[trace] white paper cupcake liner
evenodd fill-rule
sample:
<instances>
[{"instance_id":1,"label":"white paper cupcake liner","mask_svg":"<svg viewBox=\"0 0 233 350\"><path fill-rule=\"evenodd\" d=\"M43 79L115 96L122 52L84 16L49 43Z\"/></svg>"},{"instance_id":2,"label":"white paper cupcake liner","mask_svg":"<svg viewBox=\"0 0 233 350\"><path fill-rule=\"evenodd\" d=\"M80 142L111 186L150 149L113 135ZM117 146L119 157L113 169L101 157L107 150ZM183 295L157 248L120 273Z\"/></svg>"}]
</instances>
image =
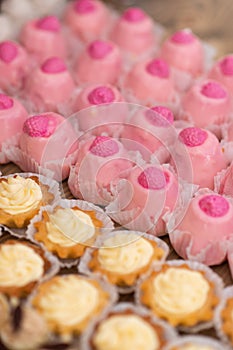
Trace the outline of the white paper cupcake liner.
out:
<instances>
[{"instance_id":1,"label":"white paper cupcake liner","mask_svg":"<svg viewBox=\"0 0 233 350\"><path fill-rule=\"evenodd\" d=\"M42 207L39 213L31 220L30 224L27 229L26 233L26 237L27 237L31 240L37 244L44 247L44 249L47 249L45 243L39 242L35 239L35 234L37 231L33 225L37 222L41 222L43 219L42 214L44 211L52 213L57 206L64 208L72 208L76 206L83 210L94 211L97 219L101 221L103 225L100 229L100 235L105 234L111 232L114 228L114 224L101 208L98 207L91 203L85 201L79 200L73 200L66 199L58 201L55 205ZM66 259L59 258L55 253L51 253L57 256L60 266L63 267L69 268L77 265L80 258Z\"/></svg>"},{"instance_id":2,"label":"white paper cupcake liner","mask_svg":"<svg viewBox=\"0 0 233 350\"><path fill-rule=\"evenodd\" d=\"M205 265L198 262L191 261L187 260L171 260L164 263L171 267L178 267L184 265L188 266L191 269L195 271L199 271L203 272L208 281L214 284L214 291L216 296L221 300L224 286L222 278L213 271L212 269ZM211 328L214 324L214 319L207 322L202 322L194 326L178 326L177 329L182 332L187 333L197 333L203 330ZM136 288L135 296L135 300L137 305L144 305L141 301L141 292L140 288L142 283L150 276L150 272L149 274L143 276L138 282ZM162 265L153 267L153 271L161 271ZM216 311L216 306L215 309Z\"/></svg>"},{"instance_id":3,"label":"white paper cupcake liner","mask_svg":"<svg viewBox=\"0 0 233 350\"><path fill-rule=\"evenodd\" d=\"M180 350L184 349L185 350L186 346L191 344L195 347L196 344L198 349L200 345L200 349L205 348L211 350L223 350L223 344L222 344L218 341L206 336L200 336L196 335L198 336L186 336L178 337L177 339L171 340L168 345L165 346L164 350L173 350L175 349Z\"/></svg>"},{"instance_id":4,"label":"white paper cupcake liner","mask_svg":"<svg viewBox=\"0 0 233 350\"><path fill-rule=\"evenodd\" d=\"M39 183L41 183L44 185L48 186L48 192L52 194L55 198L51 201L51 205L55 204L59 201L61 200L61 195L58 182L48 177L42 176L44 175L32 173L31 172L29 173L16 173L5 176L2 176L2 178L6 178L13 177L18 175L24 178L29 178L27 177L35 176L39 179ZM11 234L17 237L25 237L25 234L26 228L21 229L13 228L9 228L5 225L0 225L1 227L5 229Z\"/></svg>"},{"instance_id":5,"label":"white paper cupcake liner","mask_svg":"<svg viewBox=\"0 0 233 350\"><path fill-rule=\"evenodd\" d=\"M116 236L119 233L128 234L133 233L137 235L138 237L142 237L148 240L156 243L158 247L162 249L164 253L163 257L159 260L157 261L153 261L151 265L148 268L149 271L154 265L161 264L166 260L169 253L169 248L167 244L165 242L158 238L154 236L143 233L145 232L134 231L116 230L102 236L98 237L95 244L96 248L94 249L87 249L81 259L79 264L78 269L81 273L92 276L93 275L97 275L101 276L103 274L96 272L92 272L88 266L88 265L92 258L92 253L93 253L95 249L100 249L98 248L102 247L104 241L108 238ZM132 286L124 287L115 286L120 294L129 294L133 292L134 292L136 284L136 281ZM127 275L127 270L126 273Z\"/></svg>"},{"instance_id":6,"label":"white paper cupcake liner","mask_svg":"<svg viewBox=\"0 0 233 350\"><path fill-rule=\"evenodd\" d=\"M158 326L162 328L164 340L168 342L172 340L177 338L177 334L174 328L173 328L167 323L163 321L158 319L149 312L148 310L141 306L136 306L130 303L119 303L106 311L99 317L88 327L86 331L82 336L80 340L80 350L93 350L93 347L91 345L91 340L95 332L97 326L111 315L114 314L123 314L128 311L131 313L144 318L144 317L148 318L152 325Z\"/></svg>"},{"instance_id":7,"label":"white paper cupcake liner","mask_svg":"<svg viewBox=\"0 0 233 350\"><path fill-rule=\"evenodd\" d=\"M222 328L222 324L221 313L225 307L228 299L233 298L233 286L231 286L226 288L225 288L222 295L222 298L217 308L216 308L214 320L214 326L218 336L225 345L229 346L229 349L232 349L233 345L232 341L231 343L227 335L223 332Z\"/></svg>"}]
</instances>

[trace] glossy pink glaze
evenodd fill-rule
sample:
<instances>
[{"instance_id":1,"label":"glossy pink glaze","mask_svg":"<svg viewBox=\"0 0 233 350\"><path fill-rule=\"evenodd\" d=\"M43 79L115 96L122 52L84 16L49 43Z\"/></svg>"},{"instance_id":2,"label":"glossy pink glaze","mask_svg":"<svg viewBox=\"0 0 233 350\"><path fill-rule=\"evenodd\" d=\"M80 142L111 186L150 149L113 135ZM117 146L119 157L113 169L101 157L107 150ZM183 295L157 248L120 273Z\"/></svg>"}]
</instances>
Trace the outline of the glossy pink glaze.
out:
<instances>
[{"instance_id":1,"label":"glossy pink glaze","mask_svg":"<svg viewBox=\"0 0 233 350\"><path fill-rule=\"evenodd\" d=\"M233 55L227 55L222 58L215 63L212 68L208 75L210 79L214 79L224 85L228 90L231 95L233 95Z\"/></svg>"},{"instance_id":2,"label":"glossy pink glaze","mask_svg":"<svg viewBox=\"0 0 233 350\"><path fill-rule=\"evenodd\" d=\"M184 129L180 132L179 137L180 141L186 145L186 146L191 147L201 146L206 140L208 136L207 132L205 130L198 128L194 127L190 127L185 129Z\"/></svg>"},{"instance_id":3,"label":"glossy pink glaze","mask_svg":"<svg viewBox=\"0 0 233 350\"><path fill-rule=\"evenodd\" d=\"M108 157L117 154L119 151L119 147L116 141L115 140L110 138L111 137L103 136L97 136L94 140L90 147L90 152L95 155L101 157Z\"/></svg>"},{"instance_id":4,"label":"glossy pink glaze","mask_svg":"<svg viewBox=\"0 0 233 350\"><path fill-rule=\"evenodd\" d=\"M142 171L141 173L138 177L138 183L144 188L150 190L160 190L165 188L167 183L167 179L169 181L167 174L165 173L161 170L155 167L149 167Z\"/></svg>"},{"instance_id":5,"label":"glossy pink glaze","mask_svg":"<svg viewBox=\"0 0 233 350\"><path fill-rule=\"evenodd\" d=\"M207 82L206 84L202 85L201 92L203 95L209 98L216 99L222 99L227 97L227 93L225 89L218 83L214 81L210 81L212 82Z\"/></svg>"},{"instance_id":6,"label":"glossy pink glaze","mask_svg":"<svg viewBox=\"0 0 233 350\"><path fill-rule=\"evenodd\" d=\"M215 217L215 218L224 216L228 213L229 209L230 206L228 201L223 197L216 195L212 195L214 194L206 196L199 200L199 206L202 211L207 215L211 217Z\"/></svg>"},{"instance_id":7,"label":"glossy pink glaze","mask_svg":"<svg viewBox=\"0 0 233 350\"><path fill-rule=\"evenodd\" d=\"M178 69L186 72L194 76L202 74L204 70L204 51L203 46L199 39L195 36L189 31L183 30L175 33L163 43L160 54L170 65Z\"/></svg>"},{"instance_id":8,"label":"glossy pink glaze","mask_svg":"<svg viewBox=\"0 0 233 350\"><path fill-rule=\"evenodd\" d=\"M169 78L170 74L170 70L168 64L167 66L166 62L160 59L154 59L154 60L148 63L146 67L147 72L152 75L161 78L165 78L165 79Z\"/></svg>"},{"instance_id":9,"label":"glossy pink glaze","mask_svg":"<svg viewBox=\"0 0 233 350\"><path fill-rule=\"evenodd\" d=\"M60 22L59 21L57 17L53 16L48 16L41 19L39 19L36 23L36 27L42 30L44 30L54 32L59 32L61 28Z\"/></svg>"},{"instance_id":10,"label":"glossy pink glaze","mask_svg":"<svg viewBox=\"0 0 233 350\"><path fill-rule=\"evenodd\" d=\"M23 126L23 132L27 134L28 136L33 137L44 137L48 138L49 137L55 132L57 125L58 121L51 115L46 115L41 114L43 115L35 115L31 117L26 120Z\"/></svg>"},{"instance_id":11,"label":"glossy pink glaze","mask_svg":"<svg viewBox=\"0 0 233 350\"><path fill-rule=\"evenodd\" d=\"M89 45L77 59L75 63L74 72L75 78L78 83L93 83L112 84L116 82L121 72L122 64L122 59L120 51L118 47L113 43L109 41L99 40L90 43Z\"/></svg>"},{"instance_id":12,"label":"glossy pink glaze","mask_svg":"<svg viewBox=\"0 0 233 350\"><path fill-rule=\"evenodd\" d=\"M136 8L131 7L133 8L130 8L124 12L122 18L129 22L139 22L145 19L146 17L146 15L142 9L138 8L134 7Z\"/></svg>"},{"instance_id":13,"label":"glossy pink glaze","mask_svg":"<svg viewBox=\"0 0 233 350\"><path fill-rule=\"evenodd\" d=\"M18 50L17 45L13 42L9 41L5 41L5 42L0 43L0 58L3 62L7 63L11 63L17 56L18 54Z\"/></svg>"},{"instance_id":14,"label":"glossy pink glaze","mask_svg":"<svg viewBox=\"0 0 233 350\"><path fill-rule=\"evenodd\" d=\"M227 56L227 57L223 59L220 63L220 67L223 74L227 76L233 76L233 57L231 56Z\"/></svg>"},{"instance_id":15,"label":"glossy pink glaze","mask_svg":"<svg viewBox=\"0 0 233 350\"><path fill-rule=\"evenodd\" d=\"M93 0L78 0L74 2L74 8L77 13L82 14L87 14L95 11L96 10L95 3Z\"/></svg>"},{"instance_id":16,"label":"glossy pink glaze","mask_svg":"<svg viewBox=\"0 0 233 350\"><path fill-rule=\"evenodd\" d=\"M12 108L14 104L14 102L12 98L4 94L0 93L0 110L7 110Z\"/></svg>"},{"instance_id":17,"label":"glossy pink glaze","mask_svg":"<svg viewBox=\"0 0 233 350\"><path fill-rule=\"evenodd\" d=\"M58 57L53 57L48 59L42 64L41 69L44 73L54 74L63 72L67 70L66 66L64 61Z\"/></svg>"},{"instance_id":18,"label":"glossy pink glaze","mask_svg":"<svg viewBox=\"0 0 233 350\"><path fill-rule=\"evenodd\" d=\"M109 87L104 86L100 86L91 91L88 96L88 101L89 101L91 105L97 105L107 103L111 103L115 101L115 96L113 90Z\"/></svg>"}]
</instances>

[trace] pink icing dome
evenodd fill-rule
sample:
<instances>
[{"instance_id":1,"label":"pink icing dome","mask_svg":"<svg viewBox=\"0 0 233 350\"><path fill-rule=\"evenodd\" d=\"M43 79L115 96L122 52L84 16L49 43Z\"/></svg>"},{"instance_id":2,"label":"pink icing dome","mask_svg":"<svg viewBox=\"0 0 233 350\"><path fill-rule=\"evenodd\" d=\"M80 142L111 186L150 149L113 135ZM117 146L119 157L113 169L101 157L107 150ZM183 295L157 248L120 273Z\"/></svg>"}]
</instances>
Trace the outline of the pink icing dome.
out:
<instances>
[{"instance_id":1,"label":"pink icing dome","mask_svg":"<svg viewBox=\"0 0 233 350\"><path fill-rule=\"evenodd\" d=\"M38 20L36 23L36 27L39 29L54 32L58 32L60 30L61 26L59 21L57 17L53 16L47 16L43 18Z\"/></svg>"},{"instance_id":2,"label":"pink icing dome","mask_svg":"<svg viewBox=\"0 0 233 350\"><path fill-rule=\"evenodd\" d=\"M127 9L124 13L122 17L124 19L129 22L138 22L144 20L146 16L145 15L144 11L141 9L136 7L132 7L132 8Z\"/></svg>"},{"instance_id":3,"label":"pink icing dome","mask_svg":"<svg viewBox=\"0 0 233 350\"><path fill-rule=\"evenodd\" d=\"M217 218L217 217L221 217L227 214L229 210L229 204L227 200L225 198L218 195L206 195L206 196L200 199L198 203L201 209L206 215Z\"/></svg>"},{"instance_id":4,"label":"pink icing dome","mask_svg":"<svg viewBox=\"0 0 233 350\"><path fill-rule=\"evenodd\" d=\"M205 130L195 127L188 127L190 128L186 128L180 132L179 137L180 141L189 147L194 147L202 145L206 140L208 136L207 132Z\"/></svg>"},{"instance_id":5,"label":"pink icing dome","mask_svg":"<svg viewBox=\"0 0 233 350\"><path fill-rule=\"evenodd\" d=\"M233 74L233 56L228 56L224 58L220 63L220 68L222 73L227 76L232 76Z\"/></svg>"},{"instance_id":6,"label":"pink icing dome","mask_svg":"<svg viewBox=\"0 0 233 350\"><path fill-rule=\"evenodd\" d=\"M99 40L96 40L89 45L88 50L90 56L95 59L102 59L106 57L113 49L112 45L108 42Z\"/></svg>"},{"instance_id":7,"label":"pink icing dome","mask_svg":"<svg viewBox=\"0 0 233 350\"><path fill-rule=\"evenodd\" d=\"M47 138L51 136L54 132L56 128L57 124L57 122L55 118L54 118L50 115L42 114L44 115L36 115L31 117L26 120L23 126L23 129L24 133L25 133L31 137L43 137Z\"/></svg>"},{"instance_id":8,"label":"pink icing dome","mask_svg":"<svg viewBox=\"0 0 233 350\"><path fill-rule=\"evenodd\" d=\"M53 74L59 73L63 72L67 70L65 63L61 58L57 57L52 57L48 59L42 64L41 69L44 73Z\"/></svg>"},{"instance_id":9,"label":"pink icing dome","mask_svg":"<svg viewBox=\"0 0 233 350\"><path fill-rule=\"evenodd\" d=\"M209 98L217 99L221 99L226 97L227 96L227 92L226 91L219 83L212 81L210 82L205 83L207 84L202 85L201 90L201 94Z\"/></svg>"},{"instance_id":10,"label":"pink icing dome","mask_svg":"<svg viewBox=\"0 0 233 350\"><path fill-rule=\"evenodd\" d=\"M8 96L4 94L0 94L0 110L5 110L9 109L13 107L14 103L13 99Z\"/></svg>"},{"instance_id":11,"label":"pink icing dome","mask_svg":"<svg viewBox=\"0 0 233 350\"><path fill-rule=\"evenodd\" d=\"M74 4L74 8L77 13L82 14L87 14L95 11L95 5L93 0L77 0Z\"/></svg>"},{"instance_id":12,"label":"pink icing dome","mask_svg":"<svg viewBox=\"0 0 233 350\"><path fill-rule=\"evenodd\" d=\"M10 63L15 59L18 54L18 49L16 45L12 42L10 41L5 41L1 43L0 44L0 59L6 63Z\"/></svg>"},{"instance_id":13,"label":"pink icing dome","mask_svg":"<svg viewBox=\"0 0 233 350\"><path fill-rule=\"evenodd\" d=\"M174 116L172 112L169 108L162 106L155 106L145 112L145 116L148 121L153 125L159 127L165 127L170 125L173 124L174 120Z\"/></svg>"},{"instance_id":14,"label":"pink icing dome","mask_svg":"<svg viewBox=\"0 0 233 350\"><path fill-rule=\"evenodd\" d=\"M186 30L182 30L175 32L171 37L171 41L177 44L188 44L192 43L195 39L194 35L190 31Z\"/></svg>"},{"instance_id":15,"label":"pink icing dome","mask_svg":"<svg viewBox=\"0 0 233 350\"><path fill-rule=\"evenodd\" d=\"M156 167L147 167L138 177L138 182L143 188L151 190L158 190L163 189L167 186L166 185L169 180L168 178L168 174L167 174Z\"/></svg>"},{"instance_id":16,"label":"pink icing dome","mask_svg":"<svg viewBox=\"0 0 233 350\"><path fill-rule=\"evenodd\" d=\"M105 136L97 136L92 143L89 149L91 153L97 156L102 157L107 157L112 156L118 153L119 151L119 147L116 141L109 137Z\"/></svg>"},{"instance_id":17,"label":"pink icing dome","mask_svg":"<svg viewBox=\"0 0 233 350\"><path fill-rule=\"evenodd\" d=\"M161 59L154 59L154 60L148 63L146 67L147 72L152 75L156 76L160 78L164 78L166 79L168 78L170 74L170 70L169 67L165 61Z\"/></svg>"},{"instance_id":18,"label":"pink icing dome","mask_svg":"<svg viewBox=\"0 0 233 350\"><path fill-rule=\"evenodd\" d=\"M115 96L113 91L111 88L104 86L100 86L91 91L88 96L88 100L91 104L96 105L113 102L115 100Z\"/></svg>"}]
</instances>

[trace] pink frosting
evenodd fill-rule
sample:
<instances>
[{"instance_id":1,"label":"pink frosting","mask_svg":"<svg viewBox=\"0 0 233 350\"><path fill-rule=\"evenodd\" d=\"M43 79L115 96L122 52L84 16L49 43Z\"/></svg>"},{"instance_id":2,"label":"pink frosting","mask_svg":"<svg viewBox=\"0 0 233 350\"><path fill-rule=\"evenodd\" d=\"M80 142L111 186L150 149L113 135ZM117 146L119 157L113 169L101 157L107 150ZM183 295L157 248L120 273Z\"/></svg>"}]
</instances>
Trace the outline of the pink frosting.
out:
<instances>
[{"instance_id":1,"label":"pink frosting","mask_svg":"<svg viewBox=\"0 0 233 350\"><path fill-rule=\"evenodd\" d=\"M194 147L202 145L206 140L208 136L207 132L205 130L195 127L190 127L186 128L180 132L179 137L180 141L187 146L192 147Z\"/></svg>"},{"instance_id":2,"label":"pink frosting","mask_svg":"<svg viewBox=\"0 0 233 350\"><path fill-rule=\"evenodd\" d=\"M57 122L55 118L49 115L44 114L42 115L36 115L31 117L26 120L23 126L23 132L27 134L32 137L45 137L47 138L51 136L54 132L56 128L57 124Z\"/></svg>"},{"instance_id":3,"label":"pink frosting","mask_svg":"<svg viewBox=\"0 0 233 350\"><path fill-rule=\"evenodd\" d=\"M224 198L218 195L206 195L206 196L202 198L199 202L199 206L202 211L207 215L213 217L221 217L225 215L226 215L229 210L229 205L228 201Z\"/></svg>"},{"instance_id":4,"label":"pink frosting","mask_svg":"<svg viewBox=\"0 0 233 350\"><path fill-rule=\"evenodd\" d=\"M146 17L145 14L142 9L136 7L132 8L134 7L127 9L124 13L122 17L129 22L137 22L141 21Z\"/></svg>"},{"instance_id":5,"label":"pink frosting","mask_svg":"<svg viewBox=\"0 0 233 350\"><path fill-rule=\"evenodd\" d=\"M4 110L12 108L14 104L13 99L8 96L4 94L0 94L0 110Z\"/></svg>"},{"instance_id":6,"label":"pink frosting","mask_svg":"<svg viewBox=\"0 0 233 350\"><path fill-rule=\"evenodd\" d=\"M77 0L74 5L74 9L77 13L82 14L87 14L92 12L95 11L96 8L93 1L91 0Z\"/></svg>"},{"instance_id":7,"label":"pink frosting","mask_svg":"<svg viewBox=\"0 0 233 350\"><path fill-rule=\"evenodd\" d=\"M169 67L165 61L161 59L154 59L154 60L147 64L146 69L149 74L156 76L160 78L165 78L165 79L169 77L170 71Z\"/></svg>"},{"instance_id":8,"label":"pink frosting","mask_svg":"<svg viewBox=\"0 0 233 350\"><path fill-rule=\"evenodd\" d=\"M209 98L218 99L226 98L227 94L224 88L218 83L213 81L205 84L201 87L201 93L205 96Z\"/></svg>"},{"instance_id":9,"label":"pink frosting","mask_svg":"<svg viewBox=\"0 0 233 350\"><path fill-rule=\"evenodd\" d=\"M113 49L112 45L106 41L96 40L89 45L88 50L90 56L95 59L102 59L106 57Z\"/></svg>"},{"instance_id":10,"label":"pink frosting","mask_svg":"<svg viewBox=\"0 0 233 350\"><path fill-rule=\"evenodd\" d=\"M0 59L6 63L10 63L11 62L15 59L18 54L18 49L16 45L13 42L7 41L0 43Z\"/></svg>"},{"instance_id":11,"label":"pink frosting","mask_svg":"<svg viewBox=\"0 0 233 350\"><path fill-rule=\"evenodd\" d=\"M233 56L227 56L229 57L225 57L220 63L220 68L223 74L227 76L232 76L233 74Z\"/></svg>"},{"instance_id":12,"label":"pink frosting","mask_svg":"<svg viewBox=\"0 0 233 350\"><path fill-rule=\"evenodd\" d=\"M93 142L92 143L89 149L91 153L97 156L103 157L107 157L112 156L119 152L119 147L116 141L113 139L109 137L105 136L97 136Z\"/></svg>"},{"instance_id":13,"label":"pink frosting","mask_svg":"<svg viewBox=\"0 0 233 350\"><path fill-rule=\"evenodd\" d=\"M93 105L97 105L106 103L110 103L114 101L115 100L115 96L113 90L110 88L106 86L101 86L96 88L89 93L88 98L89 102Z\"/></svg>"},{"instance_id":14,"label":"pink frosting","mask_svg":"<svg viewBox=\"0 0 233 350\"><path fill-rule=\"evenodd\" d=\"M168 181L169 181L168 174L167 174L161 170L156 167L149 167L143 171L138 177L138 182L143 188L153 190L159 190L165 188Z\"/></svg>"},{"instance_id":15,"label":"pink frosting","mask_svg":"<svg viewBox=\"0 0 233 350\"><path fill-rule=\"evenodd\" d=\"M54 74L63 72L67 70L66 66L64 62L61 58L57 57L53 57L48 59L42 64L41 69L44 73L47 73Z\"/></svg>"},{"instance_id":16,"label":"pink frosting","mask_svg":"<svg viewBox=\"0 0 233 350\"><path fill-rule=\"evenodd\" d=\"M171 38L171 41L178 44L189 44L193 42L195 38L192 33L192 32L185 30L180 30L173 34Z\"/></svg>"},{"instance_id":17,"label":"pink frosting","mask_svg":"<svg viewBox=\"0 0 233 350\"><path fill-rule=\"evenodd\" d=\"M166 127L173 123L174 119L174 116L171 110L163 106L156 106L145 112L146 119L153 125L160 127Z\"/></svg>"},{"instance_id":18,"label":"pink frosting","mask_svg":"<svg viewBox=\"0 0 233 350\"><path fill-rule=\"evenodd\" d=\"M57 17L53 16L47 16L43 18L38 20L36 23L36 27L42 30L45 30L53 32L58 32L60 29L60 23Z\"/></svg>"}]
</instances>

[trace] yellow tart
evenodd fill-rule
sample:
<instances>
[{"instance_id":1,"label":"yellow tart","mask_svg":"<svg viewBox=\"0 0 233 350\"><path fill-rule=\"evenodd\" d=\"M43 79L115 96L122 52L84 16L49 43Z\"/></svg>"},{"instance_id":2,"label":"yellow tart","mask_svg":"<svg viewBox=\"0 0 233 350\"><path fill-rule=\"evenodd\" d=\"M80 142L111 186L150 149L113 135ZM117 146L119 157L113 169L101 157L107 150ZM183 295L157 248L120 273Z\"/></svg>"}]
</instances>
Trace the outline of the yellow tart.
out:
<instances>
[{"instance_id":1,"label":"yellow tart","mask_svg":"<svg viewBox=\"0 0 233 350\"><path fill-rule=\"evenodd\" d=\"M222 331L225 333L228 338L231 344L233 345L233 297L232 297L228 299L227 298L226 304L221 313L222 327Z\"/></svg>"}]
</instances>

